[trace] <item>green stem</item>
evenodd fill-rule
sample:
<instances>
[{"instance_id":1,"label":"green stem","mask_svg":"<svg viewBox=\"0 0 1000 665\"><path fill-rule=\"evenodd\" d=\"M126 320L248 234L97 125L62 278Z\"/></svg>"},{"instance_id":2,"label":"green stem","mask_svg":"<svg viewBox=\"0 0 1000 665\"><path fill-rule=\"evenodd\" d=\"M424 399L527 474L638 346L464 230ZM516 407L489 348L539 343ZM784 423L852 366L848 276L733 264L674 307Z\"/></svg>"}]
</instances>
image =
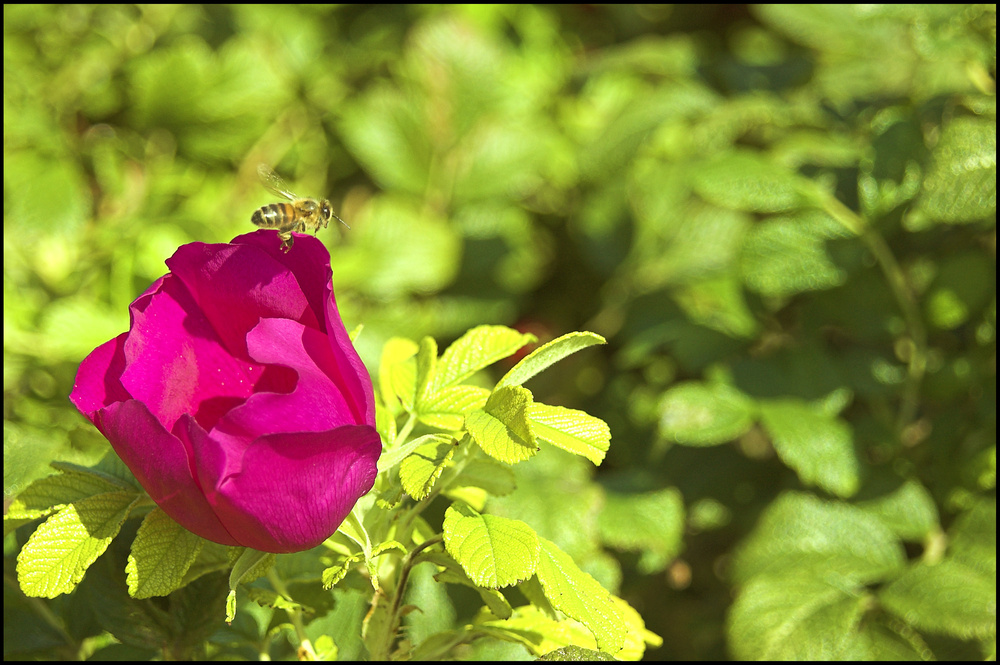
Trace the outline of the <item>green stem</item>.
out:
<instances>
[{"instance_id":1,"label":"green stem","mask_svg":"<svg viewBox=\"0 0 1000 665\"><path fill-rule=\"evenodd\" d=\"M283 581L272 566L268 571L267 577L275 591L284 598L294 604L284 609L293 626L300 643L299 649L300 659L317 660L317 655L307 635L306 635L301 611L292 599Z\"/></svg>"},{"instance_id":2,"label":"green stem","mask_svg":"<svg viewBox=\"0 0 1000 665\"><path fill-rule=\"evenodd\" d=\"M868 225L867 221L832 196L827 195L822 197L823 208L832 217L861 238L866 247L871 251L887 280L905 321L909 333L911 346L904 351L909 370L903 389L902 401L896 420L897 435L902 435L905 429L915 419L919 403L919 391L927 366L927 336L916 298L908 284L904 273L884 239Z\"/></svg>"},{"instance_id":3,"label":"green stem","mask_svg":"<svg viewBox=\"0 0 1000 665\"><path fill-rule=\"evenodd\" d=\"M407 421L398 432L392 447L400 445L409 435L413 429L417 421L417 417L415 413L411 413Z\"/></svg>"}]
</instances>

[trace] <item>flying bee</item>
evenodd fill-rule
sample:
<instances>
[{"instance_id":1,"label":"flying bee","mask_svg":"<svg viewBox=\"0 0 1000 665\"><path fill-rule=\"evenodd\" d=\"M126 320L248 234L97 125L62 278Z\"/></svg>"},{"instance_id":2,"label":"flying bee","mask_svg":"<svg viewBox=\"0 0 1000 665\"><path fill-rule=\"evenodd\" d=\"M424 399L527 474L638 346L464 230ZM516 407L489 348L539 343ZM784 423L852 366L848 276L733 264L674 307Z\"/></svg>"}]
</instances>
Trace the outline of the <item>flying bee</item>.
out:
<instances>
[{"instance_id":1,"label":"flying bee","mask_svg":"<svg viewBox=\"0 0 1000 665\"><path fill-rule=\"evenodd\" d=\"M324 198L320 200L300 197L290 191L284 181L265 164L258 166L258 175L264 187L273 193L290 201L269 204L257 209L253 214L251 220L257 227L278 230L278 235L282 242L282 251L287 252L294 244L293 232L304 232L311 229L318 234L319 227L326 228L332 217L349 228L347 224L333 212L330 202Z\"/></svg>"}]
</instances>

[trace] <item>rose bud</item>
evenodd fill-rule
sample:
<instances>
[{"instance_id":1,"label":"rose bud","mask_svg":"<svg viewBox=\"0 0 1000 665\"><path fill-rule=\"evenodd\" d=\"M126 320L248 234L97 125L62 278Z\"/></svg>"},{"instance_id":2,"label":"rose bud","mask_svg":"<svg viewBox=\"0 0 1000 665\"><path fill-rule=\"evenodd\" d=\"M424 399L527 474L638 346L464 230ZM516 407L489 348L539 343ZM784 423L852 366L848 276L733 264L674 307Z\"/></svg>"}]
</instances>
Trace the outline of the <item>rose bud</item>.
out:
<instances>
[{"instance_id":1,"label":"rose bud","mask_svg":"<svg viewBox=\"0 0 1000 665\"><path fill-rule=\"evenodd\" d=\"M376 428L372 382L348 336L335 302L329 254L320 241L301 235L290 252L283 253L273 231L260 231L235 238L230 244L193 243L180 247L166 263L170 270L130 305L131 329L94 350L81 364L70 400L100 430L154 501L176 522L209 541L276 553L300 551L316 546L333 534L357 501L373 487L381 444Z\"/></svg>"}]
</instances>

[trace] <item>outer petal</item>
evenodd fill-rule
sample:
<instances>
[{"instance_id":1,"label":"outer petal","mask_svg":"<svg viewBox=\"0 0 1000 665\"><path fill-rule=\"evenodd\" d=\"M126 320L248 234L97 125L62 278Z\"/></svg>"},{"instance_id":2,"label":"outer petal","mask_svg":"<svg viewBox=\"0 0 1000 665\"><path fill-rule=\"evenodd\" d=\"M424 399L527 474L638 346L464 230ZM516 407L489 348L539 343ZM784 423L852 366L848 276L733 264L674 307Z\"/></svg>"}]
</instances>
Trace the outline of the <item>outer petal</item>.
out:
<instances>
[{"instance_id":1,"label":"outer petal","mask_svg":"<svg viewBox=\"0 0 1000 665\"><path fill-rule=\"evenodd\" d=\"M70 395L70 400L91 422L96 424L96 414L99 409L112 403L129 399L129 395L122 385L119 378L124 367L124 343L129 333L122 334L100 346L88 355L79 367L73 389Z\"/></svg>"},{"instance_id":2,"label":"outer petal","mask_svg":"<svg viewBox=\"0 0 1000 665\"><path fill-rule=\"evenodd\" d=\"M193 474L193 458L186 443L167 431L142 403L135 400L129 400L109 406L98 413L98 427L107 437L118 454L153 500L174 520L189 530L209 540L228 545L239 544L229 533L218 518L203 493ZM183 420L194 422L188 415Z\"/></svg>"},{"instance_id":3,"label":"outer petal","mask_svg":"<svg viewBox=\"0 0 1000 665\"><path fill-rule=\"evenodd\" d=\"M331 281L329 291L329 297L325 312L326 326L337 370L333 377L335 381L353 401L352 408L359 418L358 422L375 426L375 405L372 380L352 343L339 314Z\"/></svg>"},{"instance_id":4,"label":"outer petal","mask_svg":"<svg viewBox=\"0 0 1000 665\"><path fill-rule=\"evenodd\" d=\"M102 345L89 354L80 365L70 400L94 423L96 411L102 407L131 397L120 381L121 375L125 367L124 344L130 333L126 332ZM143 301L161 288L164 276L155 281L135 302Z\"/></svg>"},{"instance_id":5,"label":"outer petal","mask_svg":"<svg viewBox=\"0 0 1000 665\"><path fill-rule=\"evenodd\" d=\"M226 467L233 472L221 477L213 501L215 512L231 533L238 534L242 545L267 552L294 552L314 547L333 534L359 498L372 488L377 472L376 463L381 451L379 436L373 428L366 426L348 426L325 432L274 434L259 438L248 447L241 458L227 460ZM218 463L198 458L199 468L219 468ZM198 450L219 451L220 447L204 445Z\"/></svg>"}]
</instances>

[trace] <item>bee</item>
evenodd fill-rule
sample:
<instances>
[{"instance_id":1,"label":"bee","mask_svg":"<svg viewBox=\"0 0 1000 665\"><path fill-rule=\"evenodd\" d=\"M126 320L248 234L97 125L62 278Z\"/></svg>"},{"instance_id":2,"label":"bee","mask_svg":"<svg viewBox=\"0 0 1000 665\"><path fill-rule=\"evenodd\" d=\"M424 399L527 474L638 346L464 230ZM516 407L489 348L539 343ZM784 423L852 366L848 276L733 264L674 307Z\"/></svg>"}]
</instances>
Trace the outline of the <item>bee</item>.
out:
<instances>
[{"instance_id":1,"label":"bee","mask_svg":"<svg viewBox=\"0 0 1000 665\"><path fill-rule=\"evenodd\" d=\"M300 197L290 191L284 181L265 164L258 166L258 175L264 187L273 193L290 201L269 204L257 209L251 217L251 222L259 228L278 229L278 235L282 242L282 251L287 252L294 244L293 231L304 232L311 229L317 234L320 227L326 228L332 217L349 228L347 224L333 212L330 202L324 198L320 200Z\"/></svg>"}]
</instances>

